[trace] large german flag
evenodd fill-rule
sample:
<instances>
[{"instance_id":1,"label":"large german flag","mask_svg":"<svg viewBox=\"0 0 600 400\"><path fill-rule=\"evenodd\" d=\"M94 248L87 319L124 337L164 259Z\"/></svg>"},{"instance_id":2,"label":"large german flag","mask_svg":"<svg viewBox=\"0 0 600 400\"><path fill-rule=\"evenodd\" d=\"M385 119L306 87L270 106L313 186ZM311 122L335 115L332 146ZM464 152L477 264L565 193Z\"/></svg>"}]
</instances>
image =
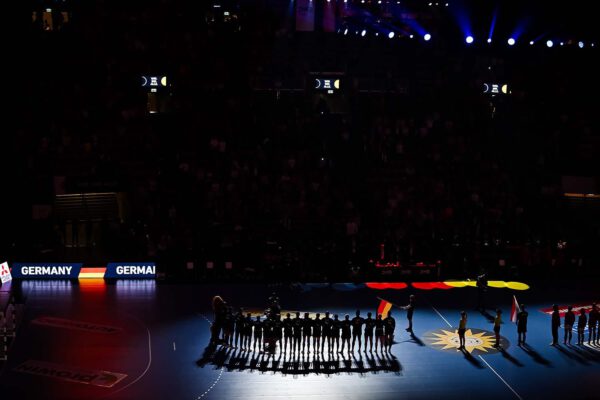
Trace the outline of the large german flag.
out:
<instances>
[{"instance_id":1,"label":"large german flag","mask_svg":"<svg viewBox=\"0 0 600 400\"><path fill-rule=\"evenodd\" d=\"M392 303L389 302L385 300L381 299L380 303L377 310L377 314L381 314L382 316L382 320L386 318L389 312L392 307Z\"/></svg>"}]
</instances>

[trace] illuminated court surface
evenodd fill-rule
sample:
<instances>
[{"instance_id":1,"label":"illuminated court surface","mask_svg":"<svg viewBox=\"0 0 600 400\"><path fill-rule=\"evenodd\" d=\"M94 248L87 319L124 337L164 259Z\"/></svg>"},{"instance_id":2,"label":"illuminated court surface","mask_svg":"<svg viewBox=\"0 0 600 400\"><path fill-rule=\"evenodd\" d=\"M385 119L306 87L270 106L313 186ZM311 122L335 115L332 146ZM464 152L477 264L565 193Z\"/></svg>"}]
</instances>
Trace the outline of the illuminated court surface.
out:
<instances>
[{"instance_id":1,"label":"illuminated court surface","mask_svg":"<svg viewBox=\"0 0 600 400\"><path fill-rule=\"evenodd\" d=\"M273 286L261 285L170 285L147 281L119 281L107 284L102 281L29 281L22 284L26 301L25 316L0 376L2 399L44 398L49 399L243 399L256 398L279 399L371 399L490 398L494 399L597 398L600 375L600 346L550 346L550 317L541 311L553 303L589 305L598 294L592 287L574 283L562 284L559 292L555 286L527 285L499 282L490 285L486 300L490 315L496 307L503 308L502 353L491 347L494 341L490 316L474 311L477 295L470 282L378 285L353 284ZM257 310L264 308L271 291L277 291L284 309L353 315L357 308L365 314L376 310L381 298L399 305L406 305L409 294L416 294L417 304L414 320L414 337L408 336L404 311L392 307L397 323L396 338L391 354L356 352L349 354L322 354L288 355L277 351L274 355L219 348L209 349L210 298L219 293L229 304ZM516 327L509 320L512 295L527 305L529 313L528 347L517 347ZM462 308L468 312L467 353L456 351L456 328Z\"/></svg>"}]
</instances>

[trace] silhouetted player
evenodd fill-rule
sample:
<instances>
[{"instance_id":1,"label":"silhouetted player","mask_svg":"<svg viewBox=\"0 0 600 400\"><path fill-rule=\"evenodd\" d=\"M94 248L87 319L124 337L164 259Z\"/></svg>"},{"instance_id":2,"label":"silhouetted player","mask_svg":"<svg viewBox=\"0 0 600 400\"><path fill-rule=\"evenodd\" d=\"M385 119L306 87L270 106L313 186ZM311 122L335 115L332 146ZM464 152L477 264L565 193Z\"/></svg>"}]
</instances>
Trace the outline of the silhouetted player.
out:
<instances>
[{"instance_id":1,"label":"silhouetted player","mask_svg":"<svg viewBox=\"0 0 600 400\"><path fill-rule=\"evenodd\" d=\"M235 317L235 348L241 347L242 346L243 336L243 332L245 324L244 320L245 320L243 313L243 309L241 307Z\"/></svg>"},{"instance_id":2,"label":"silhouetted player","mask_svg":"<svg viewBox=\"0 0 600 400\"><path fill-rule=\"evenodd\" d=\"M224 330L223 328L224 336L224 345L228 347L233 347L233 340L235 325L235 316L233 313L233 307L227 307L227 310L224 323Z\"/></svg>"},{"instance_id":3,"label":"silhouetted player","mask_svg":"<svg viewBox=\"0 0 600 400\"><path fill-rule=\"evenodd\" d=\"M326 340L327 341L328 347L328 352L332 352L332 329L333 321L330 317L330 313L326 312L324 317L322 321L322 332L323 336L322 345L323 347Z\"/></svg>"},{"instance_id":4,"label":"silhouetted player","mask_svg":"<svg viewBox=\"0 0 600 400\"><path fill-rule=\"evenodd\" d=\"M387 316L384 321L385 341L386 346L386 350L389 352L391 351L391 347L393 343L394 339L394 334L396 323L391 311L389 311Z\"/></svg>"},{"instance_id":5,"label":"silhouetted player","mask_svg":"<svg viewBox=\"0 0 600 400\"><path fill-rule=\"evenodd\" d=\"M289 317L291 317L290 313L286 313L286 318L282 321L284 336L283 352L285 353L287 349L289 342L290 351L292 351L293 343L293 337L292 339L293 331L293 320Z\"/></svg>"},{"instance_id":6,"label":"silhouetted player","mask_svg":"<svg viewBox=\"0 0 600 400\"><path fill-rule=\"evenodd\" d=\"M320 313L316 313L316 318L313 322L313 348L315 353L323 351L321 339L322 338L322 334L323 328L322 321L320 318Z\"/></svg>"},{"instance_id":7,"label":"silhouetted player","mask_svg":"<svg viewBox=\"0 0 600 400\"><path fill-rule=\"evenodd\" d=\"M412 321L415 307L415 296L410 294L409 299L409 304L403 307L403 309L407 311L407 314L408 326L405 331L412 333L413 331L413 325Z\"/></svg>"},{"instance_id":8,"label":"silhouetted player","mask_svg":"<svg viewBox=\"0 0 600 400\"><path fill-rule=\"evenodd\" d=\"M358 351L360 352L361 348L362 336L362 326L364 322L364 319L360 317L360 310L356 310L356 316L351 320L352 326L352 350L353 352L355 347L355 343L358 339Z\"/></svg>"},{"instance_id":9,"label":"silhouetted player","mask_svg":"<svg viewBox=\"0 0 600 400\"><path fill-rule=\"evenodd\" d=\"M383 353L383 351L385 346L384 323L382 319L382 315L378 313L376 318L375 325L375 352L379 351L378 350L378 345L380 345Z\"/></svg>"},{"instance_id":10,"label":"silhouetted player","mask_svg":"<svg viewBox=\"0 0 600 400\"><path fill-rule=\"evenodd\" d=\"M373 334L375 325L375 321L372 317L372 313L368 311L367 317L364 321L365 329L364 333L365 343L365 351L366 353L367 343L371 344L370 345L370 352L372 352L373 348Z\"/></svg>"},{"instance_id":11,"label":"silhouetted player","mask_svg":"<svg viewBox=\"0 0 600 400\"><path fill-rule=\"evenodd\" d=\"M517 321L518 341L518 345L525 344L526 338L527 329L528 313L525 309L525 305L521 303L520 307L521 311L517 315Z\"/></svg>"},{"instance_id":12,"label":"silhouetted player","mask_svg":"<svg viewBox=\"0 0 600 400\"><path fill-rule=\"evenodd\" d=\"M583 345L584 343L584 333L587 322L587 318L584 307L580 309L580 315L578 321L578 330L577 328L578 336L578 345Z\"/></svg>"},{"instance_id":13,"label":"silhouetted player","mask_svg":"<svg viewBox=\"0 0 600 400\"><path fill-rule=\"evenodd\" d=\"M276 346L278 342L281 347L282 344L282 338L283 334L282 329L283 325L279 314L273 316L273 325L272 323L273 329L275 346Z\"/></svg>"},{"instance_id":14,"label":"silhouetted player","mask_svg":"<svg viewBox=\"0 0 600 400\"><path fill-rule=\"evenodd\" d=\"M465 337L467 318L467 314L464 310L461 313L461 318L459 322L458 334L459 338L459 349L465 349Z\"/></svg>"},{"instance_id":15,"label":"silhouetted player","mask_svg":"<svg viewBox=\"0 0 600 400\"><path fill-rule=\"evenodd\" d=\"M551 345L555 346L558 345L558 330L561 324L559 311L558 310L558 305L554 304L556 305L553 305L553 310L551 322L552 334L553 340L551 344Z\"/></svg>"},{"instance_id":16,"label":"silhouetted player","mask_svg":"<svg viewBox=\"0 0 600 400\"><path fill-rule=\"evenodd\" d=\"M247 312L246 318L244 322L243 331L242 330L243 336L243 349L246 350L250 350L251 344L252 334L253 322L251 318L251 314Z\"/></svg>"},{"instance_id":17,"label":"silhouetted player","mask_svg":"<svg viewBox=\"0 0 600 400\"><path fill-rule=\"evenodd\" d=\"M332 348L334 344L335 346L335 350L333 351L339 351L339 338L342 327L341 325L342 321L339 320L338 314L335 314L332 323L331 333L332 343Z\"/></svg>"},{"instance_id":18,"label":"silhouetted player","mask_svg":"<svg viewBox=\"0 0 600 400\"><path fill-rule=\"evenodd\" d=\"M572 334L572 330L575 323L575 315L572 310L573 307L569 304L567 313L565 314L564 321L564 328L565 332L564 339L564 344L571 344Z\"/></svg>"},{"instance_id":19,"label":"silhouetted player","mask_svg":"<svg viewBox=\"0 0 600 400\"><path fill-rule=\"evenodd\" d=\"M502 312L499 308L496 311L496 316L494 319L494 327L495 339L496 339L494 347L499 348L500 348L500 332L502 321L501 316Z\"/></svg>"},{"instance_id":20,"label":"silhouetted player","mask_svg":"<svg viewBox=\"0 0 600 400\"><path fill-rule=\"evenodd\" d=\"M309 313L305 313L304 315L303 324L303 328L302 333L303 331L302 351L304 352L306 347L307 349L308 347L308 352L310 352L310 345L312 334L312 321L309 315Z\"/></svg>"},{"instance_id":21,"label":"silhouetted player","mask_svg":"<svg viewBox=\"0 0 600 400\"><path fill-rule=\"evenodd\" d=\"M224 300L219 296L214 296L212 300L212 306L214 313L214 321L211 325L211 337L210 344L215 345L219 342L220 334L223 329L224 332L224 327L226 319L227 311L227 306Z\"/></svg>"},{"instance_id":22,"label":"silhouetted player","mask_svg":"<svg viewBox=\"0 0 600 400\"><path fill-rule=\"evenodd\" d=\"M273 350L274 336L273 320L271 318L267 317L264 322L263 329L263 352L270 352Z\"/></svg>"},{"instance_id":23,"label":"silhouetted player","mask_svg":"<svg viewBox=\"0 0 600 400\"><path fill-rule=\"evenodd\" d=\"M344 320L341 323L341 335L342 343L341 352L343 353L346 343L347 345L348 352L350 352L350 348L351 326L351 322L347 313Z\"/></svg>"},{"instance_id":24,"label":"silhouetted player","mask_svg":"<svg viewBox=\"0 0 600 400\"><path fill-rule=\"evenodd\" d=\"M300 317L300 312L296 312L296 317L293 321L293 350L291 351L295 352L297 348L300 353L302 336L302 331L303 323Z\"/></svg>"},{"instance_id":25,"label":"silhouetted player","mask_svg":"<svg viewBox=\"0 0 600 400\"><path fill-rule=\"evenodd\" d=\"M254 336L253 351L256 351L256 347L258 343L258 348L259 352L262 351L263 347L263 332L264 324L261 320L260 316L257 316L256 319L253 324L254 326Z\"/></svg>"}]
</instances>

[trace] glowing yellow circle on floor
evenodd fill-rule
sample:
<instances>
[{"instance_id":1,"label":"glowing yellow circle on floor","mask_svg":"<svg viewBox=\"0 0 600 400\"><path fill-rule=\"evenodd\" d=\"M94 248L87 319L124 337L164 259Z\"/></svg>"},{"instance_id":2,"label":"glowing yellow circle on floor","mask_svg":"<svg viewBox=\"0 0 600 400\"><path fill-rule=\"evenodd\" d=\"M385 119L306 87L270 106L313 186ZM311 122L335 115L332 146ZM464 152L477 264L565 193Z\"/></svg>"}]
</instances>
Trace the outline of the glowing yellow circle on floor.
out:
<instances>
[{"instance_id":1,"label":"glowing yellow circle on floor","mask_svg":"<svg viewBox=\"0 0 600 400\"><path fill-rule=\"evenodd\" d=\"M515 290L527 290L530 288L529 285L519 282L507 282L506 285L509 288Z\"/></svg>"},{"instance_id":2,"label":"glowing yellow circle on floor","mask_svg":"<svg viewBox=\"0 0 600 400\"><path fill-rule=\"evenodd\" d=\"M457 288L463 288L467 286L466 282L464 281L444 281L443 283L449 286Z\"/></svg>"}]
</instances>

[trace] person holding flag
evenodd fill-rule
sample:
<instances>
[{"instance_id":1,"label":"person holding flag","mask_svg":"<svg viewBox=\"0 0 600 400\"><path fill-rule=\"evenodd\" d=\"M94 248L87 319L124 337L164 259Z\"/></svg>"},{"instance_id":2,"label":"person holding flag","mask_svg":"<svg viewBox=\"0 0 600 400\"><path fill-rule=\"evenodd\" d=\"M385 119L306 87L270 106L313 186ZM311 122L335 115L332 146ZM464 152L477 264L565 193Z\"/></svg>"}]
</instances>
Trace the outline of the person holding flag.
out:
<instances>
[{"instance_id":1,"label":"person holding flag","mask_svg":"<svg viewBox=\"0 0 600 400\"><path fill-rule=\"evenodd\" d=\"M409 297L409 303L408 305L403 307L403 310L406 310L407 312L408 328L407 326L406 331L412 334L413 334L413 326L412 321L414 313L415 305L415 296L411 294Z\"/></svg>"},{"instance_id":2,"label":"person holding flag","mask_svg":"<svg viewBox=\"0 0 600 400\"><path fill-rule=\"evenodd\" d=\"M520 310L517 314L517 321L518 341L519 345L525 345L527 329L528 313L525 309L525 305L521 303Z\"/></svg>"},{"instance_id":3,"label":"person holding flag","mask_svg":"<svg viewBox=\"0 0 600 400\"><path fill-rule=\"evenodd\" d=\"M527 322L528 314L525 310L524 304L519 305L515 295L513 299L511 310L510 321L517 324L518 340L518 345L525 344L526 335L527 329Z\"/></svg>"}]
</instances>

